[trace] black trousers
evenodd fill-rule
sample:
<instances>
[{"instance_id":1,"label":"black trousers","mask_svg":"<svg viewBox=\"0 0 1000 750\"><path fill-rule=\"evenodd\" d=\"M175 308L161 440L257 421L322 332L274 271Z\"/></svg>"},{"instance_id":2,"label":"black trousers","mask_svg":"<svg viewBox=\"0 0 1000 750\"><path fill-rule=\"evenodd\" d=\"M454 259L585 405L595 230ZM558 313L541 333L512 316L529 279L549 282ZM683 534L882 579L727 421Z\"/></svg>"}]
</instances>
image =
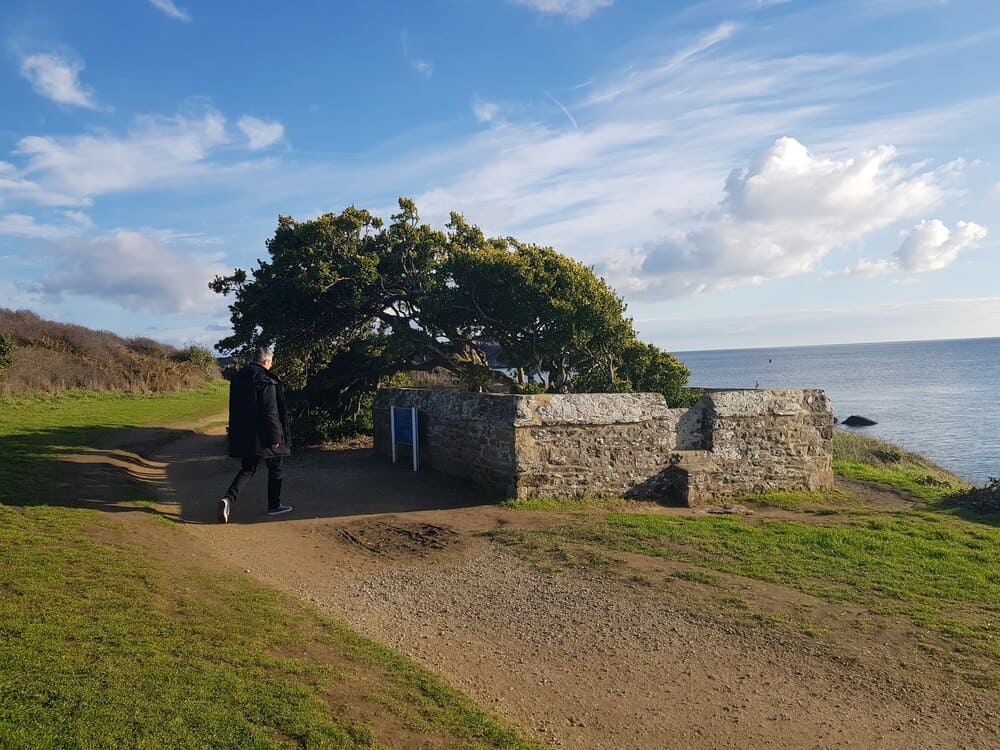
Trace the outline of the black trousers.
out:
<instances>
[{"instance_id":1,"label":"black trousers","mask_svg":"<svg viewBox=\"0 0 1000 750\"><path fill-rule=\"evenodd\" d=\"M265 459L268 471L268 510L276 510L280 505L283 465L281 456ZM225 496L234 502L242 488L255 474L261 459L258 457L242 459L241 469L234 478Z\"/></svg>"}]
</instances>

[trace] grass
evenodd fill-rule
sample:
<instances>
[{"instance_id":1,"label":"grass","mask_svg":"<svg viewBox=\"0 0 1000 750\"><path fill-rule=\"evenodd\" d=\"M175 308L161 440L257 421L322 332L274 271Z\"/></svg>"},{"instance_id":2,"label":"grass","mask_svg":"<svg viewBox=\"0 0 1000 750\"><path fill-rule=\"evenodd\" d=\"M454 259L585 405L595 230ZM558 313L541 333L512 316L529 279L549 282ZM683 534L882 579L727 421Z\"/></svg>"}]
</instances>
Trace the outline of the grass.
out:
<instances>
[{"instance_id":1,"label":"grass","mask_svg":"<svg viewBox=\"0 0 1000 750\"><path fill-rule=\"evenodd\" d=\"M474 706L471 701L404 657L365 639L292 598L244 579L171 564L128 542L106 513L72 504L72 486L52 490L61 454L90 447L110 429L196 419L218 413L225 404L225 386L213 384L196 391L151 397L76 392L59 397L0 399L0 594L0 747L259 748L374 748L391 746L518 749L537 747Z\"/></svg>"},{"instance_id":2,"label":"grass","mask_svg":"<svg viewBox=\"0 0 1000 750\"><path fill-rule=\"evenodd\" d=\"M945 634L966 638L984 653L1000 656L1000 531L941 514L902 512L872 514L844 520L833 526L778 520L617 512L541 531L519 531L520 539L508 539L508 544L530 544L533 557L538 555L537 545L586 545L597 551L617 550L680 561L706 569L784 585L832 601L852 601L866 606L872 613L891 612L904 614L919 624ZM498 539L508 532L497 530Z\"/></svg>"},{"instance_id":3,"label":"grass","mask_svg":"<svg viewBox=\"0 0 1000 750\"><path fill-rule=\"evenodd\" d=\"M928 502L924 510L875 508L853 493L838 489L816 492L790 491L726 498L726 502L737 502L837 517L835 524L795 520L633 512L613 501L584 502L545 500L538 503L515 502L511 507L538 510L602 510L547 529L512 532L501 528L492 534L537 560L545 548L591 548L595 554L622 551L683 562L709 575L730 574L787 586L830 601L850 601L861 605L872 615L903 615L918 625L958 639L975 653L1000 658L1000 531L992 520L951 511L952 499L969 488L966 482L921 457L887 443L851 433L837 432L834 439L834 470L839 475L879 484Z\"/></svg>"},{"instance_id":4,"label":"grass","mask_svg":"<svg viewBox=\"0 0 1000 750\"><path fill-rule=\"evenodd\" d=\"M918 499L935 504L958 492L968 489L969 485L961 479L919 455L905 451L889 443L865 436L836 429L833 439L833 470L838 476L875 483L900 490Z\"/></svg>"},{"instance_id":5,"label":"grass","mask_svg":"<svg viewBox=\"0 0 1000 750\"><path fill-rule=\"evenodd\" d=\"M0 454L5 458L0 464L0 502L11 502L12 497L20 504L49 501L47 494L58 471L58 456L92 447L110 429L192 421L224 411L227 407L228 385L225 381L214 381L200 388L182 392L145 395L111 391L72 391L59 395L0 396Z\"/></svg>"},{"instance_id":6,"label":"grass","mask_svg":"<svg viewBox=\"0 0 1000 750\"><path fill-rule=\"evenodd\" d=\"M557 497L553 496L521 499L508 499L500 504L504 507L515 510L553 512L582 512L616 510L625 510L642 507L642 504L621 498L609 497Z\"/></svg>"}]
</instances>

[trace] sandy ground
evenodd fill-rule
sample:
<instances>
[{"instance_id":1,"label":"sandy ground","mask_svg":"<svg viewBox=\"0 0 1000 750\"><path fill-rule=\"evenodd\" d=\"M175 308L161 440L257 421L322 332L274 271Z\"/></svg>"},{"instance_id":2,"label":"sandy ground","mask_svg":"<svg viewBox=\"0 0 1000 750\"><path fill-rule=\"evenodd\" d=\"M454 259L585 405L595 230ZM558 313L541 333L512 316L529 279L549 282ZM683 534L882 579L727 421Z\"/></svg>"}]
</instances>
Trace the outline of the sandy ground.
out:
<instances>
[{"instance_id":1,"label":"sandy ground","mask_svg":"<svg viewBox=\"0 0 1000 750\"><path fill-rule=\"evenodd\" d=\"M197 557L200 565L243 572L313 603L361 633L403 651L530 735L558 747L600 750L616 748L1000 748L999 691L973 687L961 677L953 643L888 617L873 625L871 615L851 605L833 604L784 588L734 576L718 576L712 583L687 579L682 564L623 554L614 565L555 565L522 557L480 533L491 529L541 526L561 520L553 515L516 512L480 503L475 487L429 472L413 473L384 461L363 448L299 455L288 461L284 500L296 506L292 515L264 517L264 467L238 502L229 525L215 523L216 505L237 467L225 457L222 437L193 431L150 428L117 435L115 444L82 458L125 471L154 489L162 503L156 511L184 523L185 539L175 554Z\"/></svg>"}]
</instances>

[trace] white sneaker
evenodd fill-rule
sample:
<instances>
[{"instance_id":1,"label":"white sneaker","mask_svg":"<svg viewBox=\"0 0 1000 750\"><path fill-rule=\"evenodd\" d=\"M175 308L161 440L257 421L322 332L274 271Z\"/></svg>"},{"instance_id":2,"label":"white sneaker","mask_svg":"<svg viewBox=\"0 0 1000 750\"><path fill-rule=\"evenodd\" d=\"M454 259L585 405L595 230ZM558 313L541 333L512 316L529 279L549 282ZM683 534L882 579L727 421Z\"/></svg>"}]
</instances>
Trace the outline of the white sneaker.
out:
<instances>
[{"instance_id":1,"label":"white sneaker","mask_svg":"<svg viewBox=\"0 0 1000 750\"><path fill-rule=\"evenodd\" d=\"M272 510L273 509L267 509L266 514L270 516L279 515L291 512L293 509L293 507L288 505L278 505L280 506Z\"/></svg>"},{"instance_id":2,"label":"white sneaker","mask_svg":"<svg viewBox=\"0 0 1000 750\"><path fill-rule=\"evenodd\" d=\"M231 509L231 502L228 498L219 499L217 514L217 518L219 522L224 524L228 523Z\"/></svg>"}]
</instances>

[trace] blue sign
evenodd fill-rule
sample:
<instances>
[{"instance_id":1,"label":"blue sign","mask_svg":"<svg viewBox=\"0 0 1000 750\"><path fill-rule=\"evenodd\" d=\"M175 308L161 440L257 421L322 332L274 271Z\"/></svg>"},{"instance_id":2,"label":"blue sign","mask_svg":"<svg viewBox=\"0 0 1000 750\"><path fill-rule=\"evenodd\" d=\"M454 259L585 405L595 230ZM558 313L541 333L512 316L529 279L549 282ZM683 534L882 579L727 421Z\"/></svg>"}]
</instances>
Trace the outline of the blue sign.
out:
<instances>
[{"instance_id":1,"label":"blue sign","mask_svg":"<svg viewBox=\"0 0 1000 750\"><path fill-rule=\"evenodd\" d=\"M393 463L397 461L398 455L397 446L402 445L411 446L412 450L413 471L417 471L419 467L418 422L418 411L416 407L406 408L390 406L390 422L392 457Z\"/></svg>"}]
</instances>

